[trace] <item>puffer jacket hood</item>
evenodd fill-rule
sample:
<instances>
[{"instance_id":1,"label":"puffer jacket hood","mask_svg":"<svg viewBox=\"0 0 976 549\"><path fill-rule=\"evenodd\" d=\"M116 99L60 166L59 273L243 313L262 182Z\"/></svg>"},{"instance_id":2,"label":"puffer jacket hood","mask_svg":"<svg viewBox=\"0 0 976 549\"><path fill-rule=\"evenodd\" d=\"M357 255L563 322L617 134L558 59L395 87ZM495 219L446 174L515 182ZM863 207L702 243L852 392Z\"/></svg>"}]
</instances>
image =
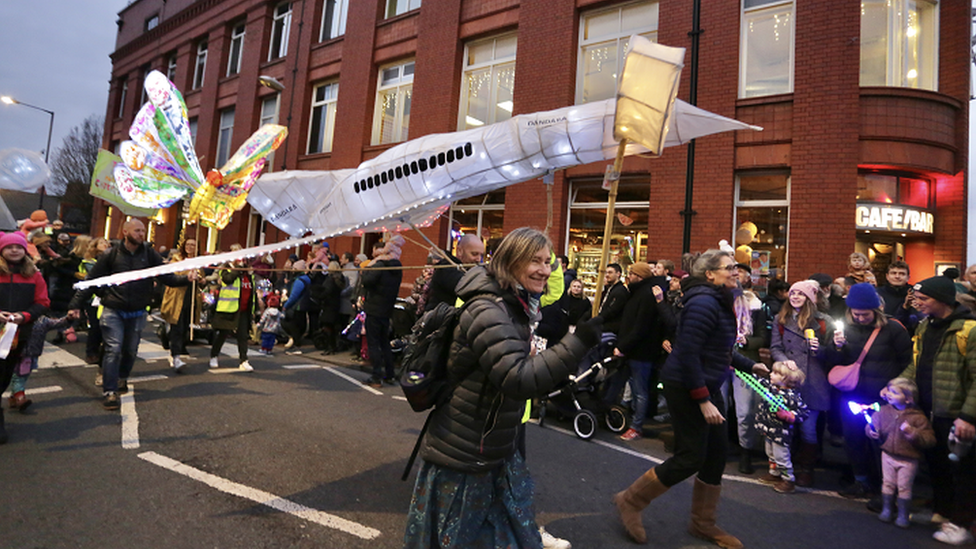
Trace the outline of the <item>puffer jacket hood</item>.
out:
<instances>
[{"instance_id":1,"label":"puffer jacket hood","mask_svg":"<svg viewBox=\"0 0 976 549\"><path fill-rule=\"evenodd\" d=\"M455 388L449 400L434 410L421 455L427 461L462 472L479 473L496 469L512 456L526 400L547 394L568 377L588 349L576 335L569 334L542 351L532 354L530 320L525 308L513 292L502 289L495 278L482 267L476 267L467 272L457 286L457 294L466 304L461 312L451 348L448 366L448 379Z\"/></svg>"}]
</instances>

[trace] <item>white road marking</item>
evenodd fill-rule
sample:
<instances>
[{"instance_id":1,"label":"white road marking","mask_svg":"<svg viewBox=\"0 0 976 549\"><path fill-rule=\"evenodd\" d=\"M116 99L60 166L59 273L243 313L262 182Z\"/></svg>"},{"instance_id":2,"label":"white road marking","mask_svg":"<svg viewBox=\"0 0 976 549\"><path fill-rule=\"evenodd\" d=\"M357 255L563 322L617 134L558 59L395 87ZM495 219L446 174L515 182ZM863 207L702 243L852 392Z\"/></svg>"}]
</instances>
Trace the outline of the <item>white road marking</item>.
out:
<instances>
[{"instance_id":1,"label":"white road marking","mask_svg":"<svg viewBox=\"0 0 976 549\"><path fill-rule=\"evenodd\" d=\"M58 346L45 341L41 356L38 359L38 369L44 369L78 367L86 365L84 360L62 349Z\"/></svg>"},{"instance_id":2,"label":"white road marking","mask_svg":"<svg viewBox=\"0 0 976 549\"><path fill-rule=\"evenodd\" d=\"M405 396L395 395L392 397L394 400L407 401L407 399Z\"/></svg>"},{"instance_id":3,"label":"white road marking","mask_svg":"<svg viewBox=\"0 0 976 549\"><path fill-rule=\"evenodd\" d=\"M129 383L139 383L151 381L165 380L170 378L168 376L160 375L149 375L145 376L131 377L128 379Z\"/></svg>"},{"instance_id":4,"label":"white road marking","mask_svg":"<svg viewBox=\"0 0 976 549\"><path fill-rule=\"evenodd\" d=\"M283 365L282 367L285 369L295 370L306 369L320 369L324 367L318 364L296 364L294 365Z\"/></svg>"},{"instance_id":5,"label":"white road marking","mask_svg":"<svg viewBox=\"0 0 976 549\"><path fill-rule=\"evenodd\" d=\"M239 356L236 340L233 342L225 342L222 347L220 353L225 356L231 357L238 358ZM249 357L257 357L264 356L257 352L257 349L250 349L249 347L247 355Z\"/></svg>"},{"instance_id":6,"label":"white road marking","mask_svg":"<svg viewBox=\"0 0 976 549\"><path fill-rule=\"evenodd\" d=\"M375 539L381 535L380 531L349 520L301 505L267 492L245 486L205 472L154 452L138 453L138 457L156 465L198 481L225 493L240 497L294 516L368 540Z\"/></svg>"},{"instance_id":7,"label":"white road marking","mask_svg":"<svg viewBox=\"0 0 976 549\"><path fill-rule=\"evenodd\" d=\"M140 445L138 427L139 429L139 420L136 412L134 396L135 388L130 378L129 388L128 392L121 395L121 407L122 429L121 444L123 449L138 449Z\"/></svg>"},{"instance_id":8,"label":"white road marking","mask_svg":"<svg viewBox=\"0 0 976 549\"><path fill-rule=\"evenodd\" d=\"M64 389L60 386L46 386L48 387L29 388L25 390L25 395L33 395L50 393L59 392ZM13 394L9 391L2 393L2 398L9 398Z\"/></svg>"},{"instance_id":9,"label":"white road marking","mask_svg":"<svg viewBox=\"0 0 976 549\"><path fill-rule=\"evenodd\" d=\"M222 374L243 373L249 373L241 370L237 367L231 368L210 368L209 372L213 374Z\"/></svg>"},{"instance_id":10,"label":"white road marking","mask_svg":"<svg viewBox=\"0 0 976 549\"><path fill-rule=\"evenodd\" d=\"M353 377L343 373L330 366L323 366L323 369L354 384L355 385L376 395L383 395L383 392L362 383L363 382Z\"/></svg>"},{"instance_id":11,"label":"white road marking","mask_svg":"<svg viewBox=\"0 0 976 549\"><path fill-rule=\"evenodd\" d=\"M151 341L150 341L141 338L137 357L147 362L152 362L167 359L170 357L171 353L160 345Z\"/></svg>"}]
</instances>

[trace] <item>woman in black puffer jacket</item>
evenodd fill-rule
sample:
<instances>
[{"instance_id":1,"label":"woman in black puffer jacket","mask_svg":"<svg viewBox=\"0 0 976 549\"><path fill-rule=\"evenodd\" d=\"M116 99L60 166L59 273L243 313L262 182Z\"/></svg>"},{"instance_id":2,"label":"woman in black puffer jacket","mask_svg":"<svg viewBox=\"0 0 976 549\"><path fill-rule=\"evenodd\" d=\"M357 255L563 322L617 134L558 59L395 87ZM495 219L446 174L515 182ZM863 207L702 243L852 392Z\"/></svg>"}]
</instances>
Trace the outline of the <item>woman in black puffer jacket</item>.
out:
<instances>
[{"instance_id":1,"label":"woman in black puffer jacket","mask_svg":"<svg viewBox=\"0 0 976 549\"><path fill-rule=\"evenodd\" d=\"M728 434L721 411L727 409L719 389L731 376L730 365L746 372L769 373L764 365L752 361L734 351L737 333L732 290L736 284L736 265L731 253L710 249L696 260L690 277L682 280L683 304L672 351L665 363L661 376L675 434L674 455L659 466L648 470L626 490L615 495L614 499L624 526L635 542L646 543L646 536L640 513L650 502L673 486L696 473L689 530L695 536L728 548L743 547L740 541L717 526L715 516L721 489L721 479L725 464Z\"/></svg>"},{"instance_id":2,"label":"woman in black puffer jacket","mask_svg":"<svg viewBox=\"0 0 976 549\"><path fill-rule=\"evenodd\" d=\"M411 549L435 547L467 548L498 547L542 548L540 533L534 519L532 481L515 444L527 400L547 394L571 374L588 349L600 341L601 321L597 319L579 325L576 331L538 353L532 347L532 326L539 318L539 299L549 279L551 244L545 233L522 227L503 238L489 266L470 269L457 286L457 296L467 303L460 315L448 361L448 379L455 388L448 401L434 409L422 449L423 464L418 476L408 516L404 547Z\"/></svg>"}]
</instances>

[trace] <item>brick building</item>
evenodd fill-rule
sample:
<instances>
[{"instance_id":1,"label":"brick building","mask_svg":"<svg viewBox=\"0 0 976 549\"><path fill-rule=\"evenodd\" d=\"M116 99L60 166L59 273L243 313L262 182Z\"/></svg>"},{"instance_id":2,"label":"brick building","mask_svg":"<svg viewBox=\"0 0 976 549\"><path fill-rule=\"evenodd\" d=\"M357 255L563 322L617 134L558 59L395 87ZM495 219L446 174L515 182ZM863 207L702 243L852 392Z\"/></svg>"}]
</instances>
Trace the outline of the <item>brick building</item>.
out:
<instances>
[{"instance_id":1,"label":"brick building","mask_svg":"<svg viewBox=\"0 0 976 549\"><path fill-rule=\"evenodd\" d=\"M899 256L910 262L914 281L933 273L938 265L964 263L966 250L970 8L967 2L886 0L800 2L793 0L710 0L701 2L697 105L714 112L765 127L765 131L726 133L697 140L690 248L699 251L729 239L756 265L795 280L817 271L843 275L851 251L868 253L877 271ZM551 109L613 96L616 71L629 35L637 33L671 46L689 47L693 3L681 0L615 2L580 0L390 0L365 2L345 0L137 0L121 12L106 119L105 147L117 148L142 101L142 79L151 68L163 71L183 91L203 168L219 166L262 122L286 124L291 134L273 158L273 169L323 170L353 167L406 139L489 124L517 114ZM626 158L611 246L613 261L677 258L681 255L688 147L678 147L657 158ZM602 239L607 197L599 187L606 163L571 168L555 174L549 232L559 251L566 252L582 273L592 271ZM519 225L547 226L546 185L539 179L458 204L425 233L444 246L461 232L478 232L489 244ZM221 234L203 235L211 249L278 241L287 237L246 207ZM153 222L153 240L172 246L181 228L180 208L176 205ZM96 232L115 235L122 219L100 202L94 212ZM377 236L335 238L332 251L364 251ZM405 250L405 265L422 263L426 252L414 245ZM678 97L688 98L691 68L688 56ZM284 85L281 91L259 85L259 76L271 76Z\"/></svg>"}]
</instances>

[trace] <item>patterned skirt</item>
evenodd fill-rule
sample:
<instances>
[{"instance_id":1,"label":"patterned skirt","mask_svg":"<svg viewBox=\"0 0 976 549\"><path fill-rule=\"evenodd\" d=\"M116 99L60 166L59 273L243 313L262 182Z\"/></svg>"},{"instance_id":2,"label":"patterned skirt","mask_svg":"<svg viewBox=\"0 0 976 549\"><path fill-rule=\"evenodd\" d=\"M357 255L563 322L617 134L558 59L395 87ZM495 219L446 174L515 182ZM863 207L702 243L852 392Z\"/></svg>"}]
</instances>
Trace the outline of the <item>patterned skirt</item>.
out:
<instances>
[{"instance_id":1,"label":"patterned skirt","mask_svg":"<svg viewBox=\"0 0 976 549\"><path fill-rule=\"evenodd\" d=\"M459 472L424 461L418 476L409 510L404 543L404 549L493 549L500 548L523 549L541 549L542 545L538 527L535 521L533 502L534 485L522 457L516 452L502 467L488 473L474 474Z\"/></svg>"}]
</instances>

